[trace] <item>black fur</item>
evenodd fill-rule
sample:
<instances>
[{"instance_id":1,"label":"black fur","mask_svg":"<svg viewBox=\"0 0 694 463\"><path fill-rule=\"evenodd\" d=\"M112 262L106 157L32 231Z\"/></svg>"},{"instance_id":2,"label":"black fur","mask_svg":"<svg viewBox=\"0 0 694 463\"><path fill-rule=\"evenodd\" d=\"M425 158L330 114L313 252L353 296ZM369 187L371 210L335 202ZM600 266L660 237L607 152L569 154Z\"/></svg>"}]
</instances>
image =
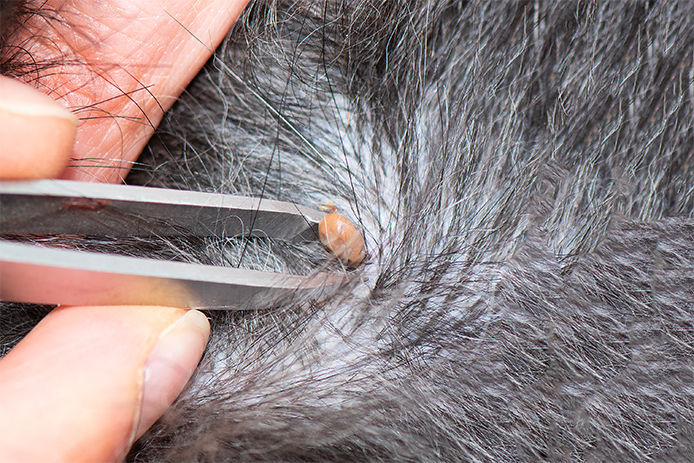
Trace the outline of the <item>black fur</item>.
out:
<instances>
[{"instance_id":1,"label":"black fur","mask_svg":"<svg viewBox=\"0 0 694 463\"><path fill-rule=\"evenodd\" d=\"M130 453L129 461L690 461L694 450L694 249L694 8L689 2L605 2L319 1L280 2L254 1L220 49L168 115L127 182L160 186L260 195L314 206L330 198L363 228L369 251L367 262L354 273L357 282L323 304L298 301L277 311L210 313L214 329L209 348L189 389ZM246 266L304 273L328 264L320 248L271 244L272 255L255 250L244 255ZM172 243L163 251L190 260L236 265L244 246L230 242ZM23 307L2 309L13 325L5 346L16 340Z\"/></svg>"}]
</instances>

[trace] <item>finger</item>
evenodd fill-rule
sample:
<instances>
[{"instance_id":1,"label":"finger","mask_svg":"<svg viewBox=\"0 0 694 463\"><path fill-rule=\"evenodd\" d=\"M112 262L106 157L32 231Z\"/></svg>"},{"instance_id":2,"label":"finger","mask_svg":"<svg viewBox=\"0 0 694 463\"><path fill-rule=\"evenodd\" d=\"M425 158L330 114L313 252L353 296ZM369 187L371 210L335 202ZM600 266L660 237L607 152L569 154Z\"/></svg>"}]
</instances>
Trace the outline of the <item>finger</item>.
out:
<instances>
[{"instance_id":1,"label":"finger","mask_svg":"<svg viewBox=\"0 0 694 463\"><path fill-rule=\"evenodd\" d=\"M249 0L208 0L192 2L185 0L112 0L99 2L80 0L41 0L41 6L52 14L46 20L38 16L31 18L22 32L14 40L28 51L32 60L41 63L70 63L39 76L40 85L68 107L81 108L79 115L82 122L78 130L74 164L79 166L67 169L65 177L70 179L119 182L124 178L166 111L210 56Z\"/></svg>"},{"instance_id":2,"label":"finger","mask_svg":"<svg viewBox=\"0 0 694 463\"><path fill-rule=\"evenodd\" d=\"M7 77L0 76L0 179L26 179L52 177L58 177L64 170L72 153L77 124L77 119L72 113L46 95L23 83Z\"/></svg>"},{"instance_id":3,"label":"finger","mask_svg":"<svg viewBox=\"0 0 694 463\"><path fill-rule=\"evenodd\" d=\"M158 418L180 392L195 368L204 350L209 334L209 325L205 316L197 311L160 307L123 307L70 307L53 310L0 363L0 461L73 462L118 461L124 457L132 442Z\"/></svg>"}]
</instances>

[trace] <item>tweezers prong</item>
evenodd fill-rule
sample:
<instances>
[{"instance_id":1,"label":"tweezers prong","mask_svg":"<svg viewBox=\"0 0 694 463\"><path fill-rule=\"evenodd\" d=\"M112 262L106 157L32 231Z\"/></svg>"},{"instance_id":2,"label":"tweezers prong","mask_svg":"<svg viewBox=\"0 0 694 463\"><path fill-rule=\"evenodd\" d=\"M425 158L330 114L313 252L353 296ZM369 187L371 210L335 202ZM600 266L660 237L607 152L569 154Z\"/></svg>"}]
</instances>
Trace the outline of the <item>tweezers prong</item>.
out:
<instances>
[{"instance_id":1,"label":"tweezers prong","mask_svg":"<svg viewBox=\"0 0 694 463\"><path fill-rule=\"evenodd\" d=\"M287 240L315 240L317 225L324 214L317 210L286 202L222 194L120 185L55 180L18 181L0 181L0 234L70 234L100 236L192 236L247 237L252 235Z\"/></svg>"},{"instance_id":2,"label":"tweezers prong","mask_svg":"<svg viewBox=\"0 0 694 463\"><path fill-rule=\"evenodd\" d=\"M324 214L319 211L290 203L262 199L197 192L55 180L0 182L0 235L72 235L114 237L189 236L246 237L253 235L286 240L311 240L316 238L317 226ZM342 275L326 273L304 276L115 255L57 248L0 240L0 300L47 304L96 305L169 305L195 308L254 309L275 305L285 298L301 296L321 297L346 280Z\"/></svg>"},{"instance_id":3,"label":"tweezers prong","mask_svg":"<svg viewBox=\"0 0 694 463\"><path fill-rule=\"evenodd\" d=\"M319 297L326 295L343 281L344 277L334 273L321 273L310 276L304 276L186 263L53 248L0 240L0 300L46 304L91 305L162 305L193 308L237 310L266 308L290 297Z\"/></svg>"}]
</instances>

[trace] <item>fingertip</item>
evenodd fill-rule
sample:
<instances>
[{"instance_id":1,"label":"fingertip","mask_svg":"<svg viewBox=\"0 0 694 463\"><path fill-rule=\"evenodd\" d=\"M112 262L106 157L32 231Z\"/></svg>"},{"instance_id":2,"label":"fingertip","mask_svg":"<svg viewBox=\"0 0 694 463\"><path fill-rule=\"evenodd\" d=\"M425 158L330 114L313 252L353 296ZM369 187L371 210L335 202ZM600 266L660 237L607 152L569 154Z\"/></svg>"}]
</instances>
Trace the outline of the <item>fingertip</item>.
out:
<instances>
[{"instance_id":1,"label":"fingertip","mask_svg":"<svg viewBox=\"0 0 694 463\"><path fill-rule=\"evenodd\" d=\"M63 307L52 312L0 362L0 461L58 461L65 462L120 461L126 454L135 437L140 434L159 417L180 392L193 372L204 350L209 334L209 325L203 313L170 307L107 306L103 307Z\"/></svg>"},{"instance_id":2,"label":"fingertip","mask_svg":"<svg viewBox=\"0 0 694 463\"><path fill-rule=\"evenodd\" d=\"M0 76L0 141L0 179L30 179L58 177L66 167L72 154L78 122L74 114L46 95L24 83L8 77Z\"/></svg>"},{"instance_id":3,"label":"fingertip","mask_svg":"<svg viewBox=\"0 0 694 463\"><path fill-rule=\"evenodd\" d=\"M144 366L139 412L136 416L132 434L130 440L130 444L139 437L157 420L179 395L191 377L203 354L210 334L210 326L207 318L202 312L191 310L184 315L161 333L156 343L150 352Z\"/></svg>"}]
</instances>

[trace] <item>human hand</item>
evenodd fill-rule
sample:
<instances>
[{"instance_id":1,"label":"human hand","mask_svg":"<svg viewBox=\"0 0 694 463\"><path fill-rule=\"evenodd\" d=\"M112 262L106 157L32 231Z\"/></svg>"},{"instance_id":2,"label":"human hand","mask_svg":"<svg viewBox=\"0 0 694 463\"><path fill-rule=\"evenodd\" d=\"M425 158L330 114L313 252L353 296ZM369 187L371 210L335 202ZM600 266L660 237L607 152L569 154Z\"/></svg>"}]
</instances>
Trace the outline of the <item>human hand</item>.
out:
<instances>
[{"instance_id":1,"label":"human hand","mask_svg":"<svg viewBox=\"0 0 694 463\"><path fill-rule=\"evenodd\" d=\"M16 80L0 76L0 179L56 177L115 182L122 180L164 113L210 55L247 1L208 0L195 3L159 0L140 3L133 1L86 2L88 1L46 1L44 8L53 10L51 15L30 17L11 42L28 51L35 63L45 63L59 57L58 62L76 63L48 70L38 79L32 73L22 76L50 95L52 99ZM176 307L62 307L54 310L0 362L0 461L68 461L73 462L120 461L126 454L131 444L160 416L182 390L202 355L209 335L209 325L204 314ZM66 106L75 110L81 121L76 119ZM73 167L64 170L71 157Z\"/></svg>"},{"instance_id":2,"label":"human hand","mask_svg":"<svg viewBox=\"0 0 694 463\"><path fill-rule=\"evenodd\" d=\"M80 121L70 164L61 177L70 179L118 183L123 180L163 116L206 61L238 17L248 0L107 0L96 2L84 0L28 0L28 4L42 12L22 18L22 24L10 37L10 47L4 52L7 69L76 113Z\"/></svg>"}]
</instances>

